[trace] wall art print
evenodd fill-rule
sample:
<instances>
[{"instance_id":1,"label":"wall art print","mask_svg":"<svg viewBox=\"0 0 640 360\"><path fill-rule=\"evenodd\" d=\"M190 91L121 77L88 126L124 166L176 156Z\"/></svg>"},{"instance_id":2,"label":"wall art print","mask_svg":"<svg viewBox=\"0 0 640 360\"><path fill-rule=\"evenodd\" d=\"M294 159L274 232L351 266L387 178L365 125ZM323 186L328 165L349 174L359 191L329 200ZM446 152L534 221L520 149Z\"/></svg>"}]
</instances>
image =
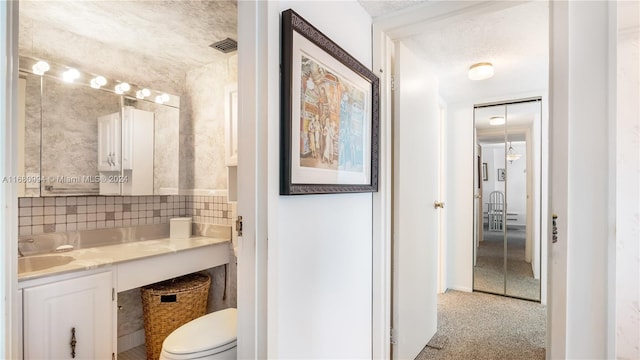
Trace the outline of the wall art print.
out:
<instances>
[{"instance_id":1,"label":"wall art print","mask_svg":"<svg viewBox=\"0 0 640 360\"><path fill-rule=\"evenodd\" d=\"M377 192L378 166L379 91L379 80L372 72L292 10L288 10L282 13L282 58L283 64L282 85L281 160L281 184L280 191L282 195L356 192Z\"/></svg>"}]
</instances>

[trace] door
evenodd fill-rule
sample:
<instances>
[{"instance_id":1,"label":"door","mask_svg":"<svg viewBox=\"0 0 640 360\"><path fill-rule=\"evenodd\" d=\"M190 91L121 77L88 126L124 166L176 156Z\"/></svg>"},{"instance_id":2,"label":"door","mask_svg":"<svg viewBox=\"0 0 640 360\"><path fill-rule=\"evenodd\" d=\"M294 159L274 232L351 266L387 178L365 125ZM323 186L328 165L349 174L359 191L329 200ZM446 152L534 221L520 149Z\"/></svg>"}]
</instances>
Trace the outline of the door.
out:
<instances>
[{"instance_id":1,"label":"door","mask_svg":"<svg viewBox=\"0 0 640 360\"><path fill-rule=\"evenodd\" d=\"M393 233L393 304L392 317L394 340L392 351L393 359L414 359L437 331L438 210L434 208L434 202L439 200L439 178L440 138L439 109L436 79L423 61L400 41L395 46L395 66L396 80L394 118Z\"/></svg>"},{"instance_id":2,"label":"door","mask_svg":"<svg viewBox=\"0 0 640 360\"><path fill-rule=\"evenodd\" d=\"M540 221L541 200L540 195L541 173L540 154L541 144L540 137L536 135L537 142L532 141L533 135L540 133L541 103L539 98L516 100L500 104L475 105L474 115L477 149L483 148L475 154L476 163L487 167L486 179L482 179L482 185L477 187L478 177L474 177L474 187L483 193L484 204L477 205L478 195L474 200L475 213L474 220L483 219L481 226L476 227L477 239L474 244L475 257L473 290L480 291L537 301L541 301L541 285L540 274L541 254ZM480 210L486 208L487 216L483 217ZM474 171L478 172L478 164Z\"/></svg>"},{"instance_id":3,"label":"door","mask_svg":"<svg viewBox=\"0 0 640 360\"><path fill-rule=\"evenodd\" d=\"M112 321L112 272L101 273L24 289L24 359L112 359L113 330ZM71 346L74 339L76 346Z\"/></svg>"},{"instance_id":4,"label":"door","mask_svg":"<svg viewBox=\"0 0 640 360\"><path fill-rule=\"evenodd\" d=\"M99 142L98 149L98 171L115 171L120 170L119 164L120 162L119 156L120 140L119 134L120 126L119 121L120 117L120 113L115 113L111 114L98 117L98 138Z\"/></svg>"}]
</instances>

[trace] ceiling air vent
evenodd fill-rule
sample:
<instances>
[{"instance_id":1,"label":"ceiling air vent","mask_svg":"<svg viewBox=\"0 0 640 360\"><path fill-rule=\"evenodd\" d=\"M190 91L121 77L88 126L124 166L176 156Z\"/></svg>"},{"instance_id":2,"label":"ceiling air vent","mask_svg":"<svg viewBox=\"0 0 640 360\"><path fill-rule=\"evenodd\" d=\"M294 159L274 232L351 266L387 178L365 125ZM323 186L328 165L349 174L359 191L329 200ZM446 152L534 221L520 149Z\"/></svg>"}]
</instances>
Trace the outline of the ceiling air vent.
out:
<instances>
[{"instance_id":1,"label":"ceiling air vent","mask_svg":"<svg viewBox=\"0 0 640 360\"><path fill-rule=\"evenodd\" d=\"M211 47L220 51L224 53L228 53L237 50L237 42L231 38L227 38L225 39L217 42L210 45L210 47Z\"/></svg>"}]
</instances>

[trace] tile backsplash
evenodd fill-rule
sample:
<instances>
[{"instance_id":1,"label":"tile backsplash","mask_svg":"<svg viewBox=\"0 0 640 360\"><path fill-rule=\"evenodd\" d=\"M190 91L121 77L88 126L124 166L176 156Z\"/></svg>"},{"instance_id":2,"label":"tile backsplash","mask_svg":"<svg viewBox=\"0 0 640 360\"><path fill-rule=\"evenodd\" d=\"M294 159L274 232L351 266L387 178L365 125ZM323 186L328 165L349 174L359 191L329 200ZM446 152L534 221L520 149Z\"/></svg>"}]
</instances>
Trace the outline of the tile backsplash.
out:
<instances>
[{"instance_id":1,"label":"tile backsplash","mask_svg":"<svg viewBox=\"0 0 640 360\"><path fill-rule=\"evenodd\" d=\"M46 233L115 228L135 225L158 224L168 223L171 217L191 216L194 223L203 223L223 225L230 225L235 211L235 205L227 202L226 196L161 195L157 196L84 196L19 198L19 235L33 235Z\"/></svg>"}]
</instances>

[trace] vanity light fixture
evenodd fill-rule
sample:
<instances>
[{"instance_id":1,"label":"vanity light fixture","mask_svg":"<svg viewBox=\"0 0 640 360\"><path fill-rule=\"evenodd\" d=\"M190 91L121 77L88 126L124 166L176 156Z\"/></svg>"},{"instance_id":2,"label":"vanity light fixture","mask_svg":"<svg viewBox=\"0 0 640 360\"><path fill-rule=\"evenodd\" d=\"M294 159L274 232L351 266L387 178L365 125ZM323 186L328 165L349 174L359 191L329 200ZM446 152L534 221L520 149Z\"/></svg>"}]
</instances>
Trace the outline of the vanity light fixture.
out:
<instances>
[{"instance_id":1,"label":"vanity light fixture","mask_svg":"<svg viewBox=\"0 0 640 360\"><path fill-rule=\"evenodd\" d=\"M170 95L164 93L161 95L159 95L155 97L155 102L159 104L163 104L170 101L171 99Z\"/></svg>"},{"instance_id":2,"label":"vanity light fixture","mask_svg":"<svg viewBox=\"0 0 640 360\"><path fill-rule=\"evenodd\" d=\"M493 126L496 126L505 124L505 118L502 116L491 116L489 120L489 124Z\"/></svg>"},{"instance_id":3,"label":"vanity light fixture","mask_svg":"<svg viewBox=\"0 0 640 360\"><path fill-rule=\"evenodd\" d=\"M119 84L114 87L114 91L118 94L122 94L129 91L131 88L129 84L125 82Z\"/></svg>"},{"instance_id":4,"label":"vanity light fixture","mask_svg":"<svg viewBox=\"0 0 640 360\"><path fill-rule=\"evenodd\" d=\"M145 88L141 89L136 91L136 98L141 99L143 99L151 95L151 91L149 89Z\"/></svg>"},{"instance_id":5,"label":"vanity light fixture","mask_svg":"<svg viewBox=\"0 0 640 360\"><path fill-rule=\"evenodd\" d=\"M90 86L93 88L98 89L103 86L107 84L107 79L102 76L98 76L90 80Z\"/></svg>"},{"instance_id":6,"label":"vanity light fixture","mask_svg":"<svg viewBox=\"0 0 640 360\"><path fill-rule=\"evenodd\" d=\"M63 72L62 76L64 81L70 83L74 82L74 81L80 77L80 74L78 70L74 68L69 68L69 69L64 72Z\"/></svg>"},{"instance_id":7,"label":"vanity light fixture","mask_svg":"<svg viewBox=\"0 0 640 360\"><path fill-rule=\"evenodd\" d=\"M470 80L482 80L487 79L493 76L494 72L493 65L488 62L482 62L471 65L468 72L468 76Z\"/></svg>"},{"instance_id":8,"label":"vanity light fixture","mask_svg":"<svg viewBox=\"0 0 640 360\"><path fill-rule=\"evenodd\" d=\"M31 67L34 74L38 75L42 75L49 70L50 70L50 65L45 61L39 61Z\"/></svg>"}]
</instances>

